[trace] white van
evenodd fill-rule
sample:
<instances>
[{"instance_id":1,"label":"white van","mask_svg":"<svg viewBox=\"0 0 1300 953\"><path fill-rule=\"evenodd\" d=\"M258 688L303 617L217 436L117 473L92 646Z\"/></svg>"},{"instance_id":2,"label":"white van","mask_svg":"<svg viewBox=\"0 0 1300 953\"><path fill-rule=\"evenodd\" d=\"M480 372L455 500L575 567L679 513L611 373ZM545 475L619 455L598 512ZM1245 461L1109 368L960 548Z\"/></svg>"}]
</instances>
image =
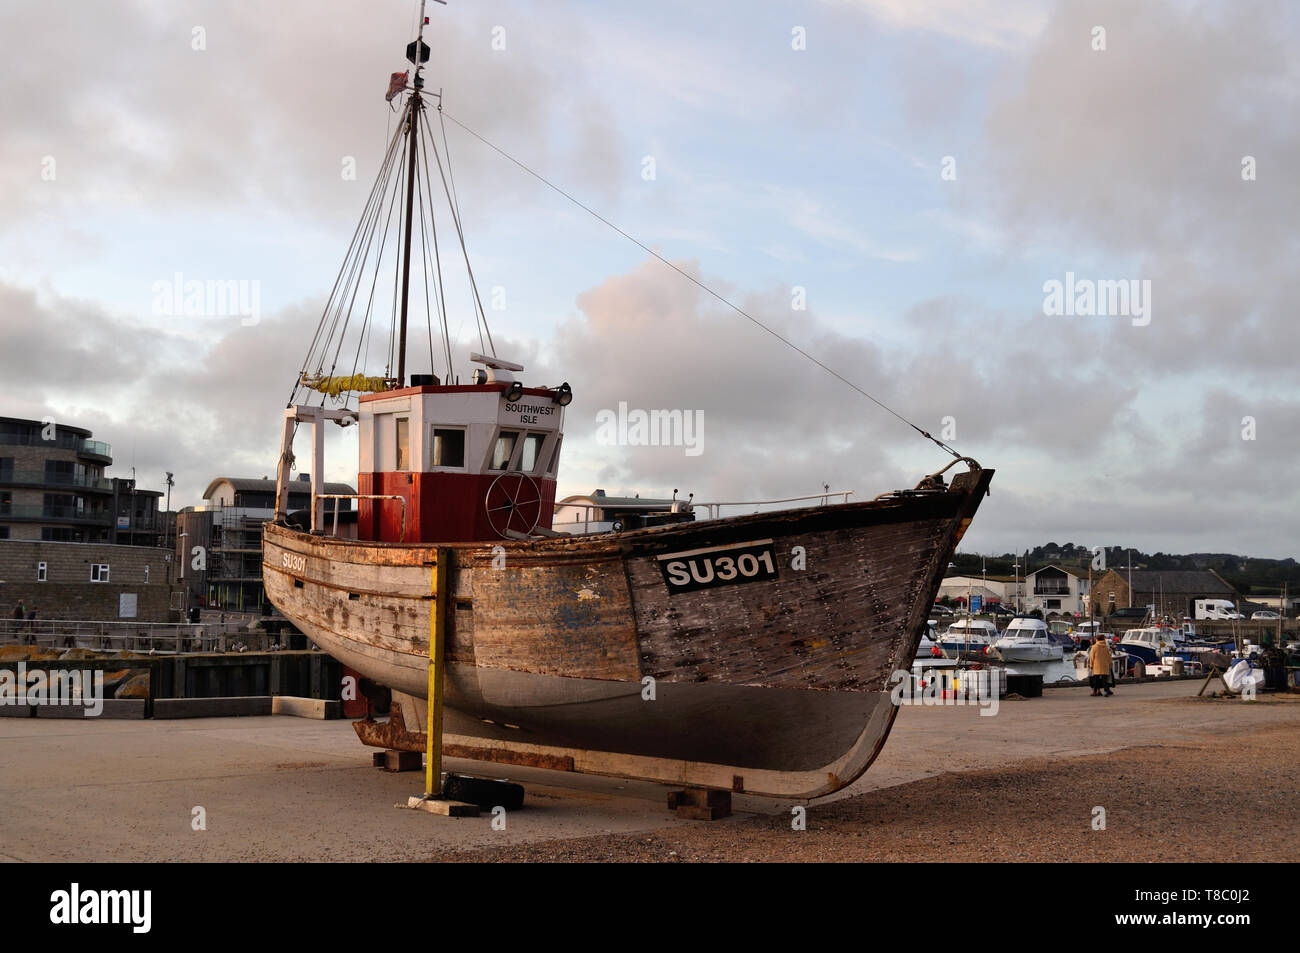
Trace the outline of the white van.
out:
<instances>
[{"instance_id":1,"label":"white van","mask_svg":"<svg viewBox=\"0 0 1300 953\"><path fill-rule=\"evenodd\" d=\"M1194 601L1195 618L1199 620L1233 620L1244 619L1243 615L1237 612L1233 602L1223 599L1199 599Z\"/></svg>"}]
</instances>

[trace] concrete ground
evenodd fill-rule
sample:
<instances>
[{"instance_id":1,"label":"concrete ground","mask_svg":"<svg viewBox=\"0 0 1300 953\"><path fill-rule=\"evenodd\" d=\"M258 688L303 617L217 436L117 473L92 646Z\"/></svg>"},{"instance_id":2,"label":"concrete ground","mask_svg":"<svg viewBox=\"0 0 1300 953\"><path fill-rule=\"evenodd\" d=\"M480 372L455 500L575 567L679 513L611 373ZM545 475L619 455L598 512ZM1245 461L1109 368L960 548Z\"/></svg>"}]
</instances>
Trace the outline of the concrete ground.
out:
<instances>
[{"instance_id":1,"label":"concrete ground","mask_svg":"<svg viewBox=\"0 0 1300 953\"><path fill-rule=\"evenodd\" d=\"M277 716L175 721L0 718L0 859L11 861L348 861L446 859L678 859L695 847L701 859L779 859L788 856L789 839L770 851L760 845L789 827L790 803L737 796L735 817L711 824L678 820L665 809L665 786L450 760L448 770L509 777L527 787L526 807L507 816L505 830L493 830L492 818L449 819L394 807L423 788L423 773L391 774L370 766L372 750L357 742L349 723ZM1191 698L1201 684L1189 682L1122 686L1112 698L1092 698L1085 689L1049 689L1038 699L1003 701L996 716L981 717L976 707L905 707L878 761L855 785L808 807L810 829L848 834L897 798L907 805L908 791L973 784L1003 790L1006 776L1025 773L1049 795L1076 769L1140 771L1150 745L1175 779L1195 776L1216 751L1233 751L1240 759L1264 737L1300 738L1300 696L1263 697L1256 703ZM1003 791L1001 817L991 818L988 802L966 813L971 838L995 825L1003 832L1033 821L1033 807ZM935 818L962 820L964 809L959 792L937 807L931 796L915 821L923 833ZM820 845L812 859L869 858L812 837L802 843ZM1259 759L1253 756L1218 785L1256 784L1246 775ZM1293 753L1278 781L1295 784ZM193 830L196 807L203 809L207 830ZM1162 811L1183 809L1162 799ZM1189 818L1204 808L1188 804ZM1294 823L1282 831L1294 840Z\"/></svg>"}]
</instances>

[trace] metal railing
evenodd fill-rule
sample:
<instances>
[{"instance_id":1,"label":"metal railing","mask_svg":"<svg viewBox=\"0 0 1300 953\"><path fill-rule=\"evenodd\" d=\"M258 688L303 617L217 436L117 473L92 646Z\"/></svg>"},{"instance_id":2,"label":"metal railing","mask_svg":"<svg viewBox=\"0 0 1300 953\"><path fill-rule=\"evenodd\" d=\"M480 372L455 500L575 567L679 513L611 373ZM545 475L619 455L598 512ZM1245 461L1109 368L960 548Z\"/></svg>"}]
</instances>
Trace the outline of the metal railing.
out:
<instances>
[{"instance_id":1,"label":"metal railing","mask_svg":"<svg viewBox=\"0 0 1300 953\"><path fill-rule=\"evenodd\" d=\"M82 648L107 651L123 650L167 654L189 651L219 652L226 651L229 636L240 632L245 623L239 618L223 623L157 623L143 622L42 619L30 620L0 619L0 644L28 645L43 649Z\"/></svg>"},{"instance_id":2,"label":"metal railing","mask_svg":"<svg viewBox=\"0 0 1300 953\"><path fill-rule=\"evenodd\" d=\"M783 503L798 502L813 500L821 500L824 505L829 505L833 497L839 497L842 504L847 504L849 497L855 495L855 491L831 491L827 490L820 493L787 498L755 501L721 502L695 502L693 506L705 508L709 514L706 519L720 518L722 506L732 506L757 507Z\"/></svg>"},{"instance_id":3,"label":"metal railing","mask_svg":"<svg viewBox=\"0 0 1300 953\"><path fill-rule=\"evenodd\" d=\"M339 506L338 501L344 499L396 500L402 504L401 511L401 530L400 541L404 542L407 522L406 499L400 495L368 494L318 494L314 499L321 500L331 499L335 501L333 511L332 535L337 537L338 531Z\"/></svg>"},{"instance_id":4,"label":"metal railing","mask_svg":"<svg viewBox=\"0 0 1300 953\"><path fill-rule=\"evenodd\" d=\"M557 502L553 505L557 511L567 507L584 510L583 534L591 534L591 510L628 510L649 516L670 514L676 512L693 512L695 508L704 508L707 514L704 519L721 519L721 508L727 506L759 507L784 503L817 500L829 503L832 498L838 497L842 503L847 503L849 497L855 495L855 491L824 491L819 493L796 497L765 500L730 502L695 502L691 500L672 501L683 509L647 509L645 505L632 504ZM577 526L578 520L563 523L553 522L553 528ZM595 520L597 524L613 521ZM607 532L611 530L599 529L595 532Z\"/></svg>"}]
</instances>

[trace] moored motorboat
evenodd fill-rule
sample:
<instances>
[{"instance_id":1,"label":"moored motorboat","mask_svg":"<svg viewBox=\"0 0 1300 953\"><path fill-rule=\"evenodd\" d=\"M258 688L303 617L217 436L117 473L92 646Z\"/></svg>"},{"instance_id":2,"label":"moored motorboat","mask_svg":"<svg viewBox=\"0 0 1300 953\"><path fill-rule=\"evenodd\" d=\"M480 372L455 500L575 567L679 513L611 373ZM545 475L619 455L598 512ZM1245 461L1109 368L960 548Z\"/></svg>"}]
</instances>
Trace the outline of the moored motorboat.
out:
<instances>
[{"instance_id":1,"label":"moored motorboat","mask_svg":"<svg viewBox=\"0 0 1300 953\"><path fill-rule=\"evenodd\" d=\"M1052 639L1047 625L1039 618L1021 616L1012 619L1003 633L993 644L994 651L1006 662L1036 662L1059 661L1065 657L1064 647Z\"/></svg>"},{"instance_id":2,"label":"moored motorboat","mask_svg":"<svg viewBox=\"0 0 1300 953\"><path fill-rule=\"evenodd\" d=\"M976 654L985 653L998 637L996 625L990 621L966 618L952 623L942 635L939 641L939 647L944 656L955 660L964 654Z\"/></svg>"}]
</instances>

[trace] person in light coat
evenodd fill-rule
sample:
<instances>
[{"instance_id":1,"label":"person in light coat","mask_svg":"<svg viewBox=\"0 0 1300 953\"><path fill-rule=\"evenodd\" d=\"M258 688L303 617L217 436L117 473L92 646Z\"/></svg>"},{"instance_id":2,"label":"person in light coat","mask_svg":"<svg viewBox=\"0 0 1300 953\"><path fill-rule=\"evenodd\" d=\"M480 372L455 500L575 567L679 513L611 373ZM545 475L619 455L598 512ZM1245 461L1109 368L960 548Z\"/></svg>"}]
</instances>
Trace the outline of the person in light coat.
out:
<instances>
[{"instance_id":1,"label":"person in light coat","mask_svg":"<svg viewBox=\"0 0 1300 953\"><path fill-rule=\"evenodd\" d=\"M1110 684L1112 657L1110 649L1105 640L1097 634L1089 651L1090 682L1093 689L1092 695L1097 696L1103 693L1099 690L1104 688L1104 693L1107 697L1113 694L1110 688Z\"/></svg>"}]
</instances>

